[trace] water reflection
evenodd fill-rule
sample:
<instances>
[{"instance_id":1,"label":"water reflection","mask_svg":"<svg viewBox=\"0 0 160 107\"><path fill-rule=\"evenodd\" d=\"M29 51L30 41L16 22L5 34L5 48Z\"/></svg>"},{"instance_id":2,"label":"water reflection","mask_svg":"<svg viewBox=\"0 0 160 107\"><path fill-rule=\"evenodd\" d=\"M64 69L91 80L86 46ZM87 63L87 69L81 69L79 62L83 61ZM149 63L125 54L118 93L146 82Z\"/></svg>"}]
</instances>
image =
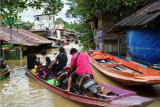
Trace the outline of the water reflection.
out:
<instances>
[{"instance_id":1,"label":"water reflection","mask_svg":"<svg viewBox=\"0 0 160 107\"><path fill-rule=\"evenodd\" d=\"M10 72L10 77L7 78L0 81L0 86L1 84L0 91L1 92L0 99L0 107L9 107L7 106L16 107L38 107L38 106L45 107L76 107L82 107L82 105L79 105L79 104L65 98L64 98L53 92L44 87L40 84L34 80L29 76L25 73L24 68L26 67L27 61L25 56L23 60L5 60L9 67L8 69L12 72ZM58 52L58 48L52 48L47 50L48 55L47 56L49 57L53 60L56 56L54 56L54 52L60 53ZM42 56L39 52L36 56L40 56L40 59L42 63L45 63L45 58L46 56ZM70 54L69 56L69 52L70 48L66 49L68 57L69 58L71 58Z\"/></svg>"}]
</instances>

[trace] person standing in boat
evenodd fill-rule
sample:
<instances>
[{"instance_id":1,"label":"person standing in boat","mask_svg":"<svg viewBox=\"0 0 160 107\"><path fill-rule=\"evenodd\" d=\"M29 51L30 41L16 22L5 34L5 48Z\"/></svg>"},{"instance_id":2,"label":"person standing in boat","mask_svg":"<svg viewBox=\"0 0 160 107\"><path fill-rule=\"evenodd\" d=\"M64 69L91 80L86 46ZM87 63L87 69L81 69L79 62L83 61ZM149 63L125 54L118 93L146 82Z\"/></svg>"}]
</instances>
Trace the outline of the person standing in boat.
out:
<instances>
[{"instance_id":1,"label":"person standing in boat","mask_svg":"<svg viewBox=\"0 0 160 107\"><path fill-rule=\"evenodd\" d=\"M73 48L70 50L70 54L72 55L70 67L71 70L74 69L76 70L70 74L68 82L68 87L65 91L69 92L70 90L71 83L72 81L76 81L76 78L81 75L85 73L88 73L92 79L94 79L97 85L99 85L98 81L96 81L93 77L92 71L89 64L89 59L87 55L88 54L83 53L78 53L77 49ZM76 64L75 66L75 61L77 58ZM74 67L77 66L76 68ZM79 56L77 55L79 54Z\"/></svg>"},{"instance_id":2,"label":"person standing in boat","mask_svg":"<svg viewBox=\"0 0 160 107\"><path fill-rule=\"evenodd\" d=\"M28 55L27 60L27 68L31 70L32 69L34 69L35 64L40 62L40 60L38 60L36 55L34 55L34 51L33 48L30 52L30 55Z\"/></svg>"},{"instance_id":3,"label":"person standing in boat","mask_svg":"<svg viewBox=\"0 0 160 107\"><path fill-rule=\"evenodd\" d=\"M68 59L64 48L62 47L59 48L59 53L61 54L57 55L57 56L55 60L48 68L50 68L56 64L57 61L58 63L56 66L56 70L52 71L54 72L54 86L56 84L57 72L61 71L61 70L66 66L67 62Z\"/></svg>"}]
</instances>

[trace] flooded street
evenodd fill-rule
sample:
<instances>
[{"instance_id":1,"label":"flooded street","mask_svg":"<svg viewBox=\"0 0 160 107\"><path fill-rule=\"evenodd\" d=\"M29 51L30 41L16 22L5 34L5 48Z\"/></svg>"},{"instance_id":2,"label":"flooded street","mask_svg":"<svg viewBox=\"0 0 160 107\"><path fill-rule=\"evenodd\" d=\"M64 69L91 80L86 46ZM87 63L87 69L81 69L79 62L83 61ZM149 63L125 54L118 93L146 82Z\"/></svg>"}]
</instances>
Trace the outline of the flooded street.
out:
<instances>
[{"instance_id":1,"label":"flooded street","mask_svg":"<svg viewBox=\"0 0 160 107\"><path fill-rule=\"evenodd\" d=\"M23 60L6 60L4 61L8 64L9 68L8 68L11 72L9 77L0 81L0 93L1 91L0 98L0 107L39 107L37 106L44 107L83 107L83 106L79 104L65 98L51 91L40 84L34 80L28 75L25 73L24 68L26 67L27 61L25 56ZM160 103L160 83L159 85L151 86L124 86L117 83L98 71L96 68L91 65L92 70L95 77L99 82L109 84L107 85L112 85L121 88L131 90L137 92L137 96L138 95L155 99L155 102L149 106L147 107L159 107ZM73 47L79 50L80 52L81 48L77 46L79 45L71 44L68 46L64 46L65 49L67 53L68 59L68 65L70 62L71 56L69 53L70 49ZM54 52L58 52L58 48L51 48L47 50L48 55L53 61L56 56L54 56ZM45 63L45 60L44 60L46 56L41 56L41 53L35 54L40 57L40 59L41 63Z\"/></svg>"}]
</instances>

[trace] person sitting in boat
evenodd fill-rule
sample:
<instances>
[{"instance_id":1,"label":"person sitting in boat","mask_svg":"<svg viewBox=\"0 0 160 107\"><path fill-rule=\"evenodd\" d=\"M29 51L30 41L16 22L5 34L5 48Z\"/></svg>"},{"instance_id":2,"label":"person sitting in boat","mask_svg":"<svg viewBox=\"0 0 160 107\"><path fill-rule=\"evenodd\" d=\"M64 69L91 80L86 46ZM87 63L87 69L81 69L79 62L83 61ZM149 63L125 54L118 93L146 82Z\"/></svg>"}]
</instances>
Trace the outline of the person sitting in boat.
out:
<instances>
[{"instance_id":1,"label":"person sitting in boat","mask_svg":"<svg viewBox=\"0 0 160 107\"><path fill-rule=\"evenodd\" d=\"M79 57L78 54L78 53L77 49L73 48L70 50L70 54L72 55L70 67L71 70L75 69L75 72L73 72L69 75L68 86L68 87L65 91L69 92L70 90L71 82L73 81L75 82L77 77L85 73L88 73L92 79L94 79L97 85L99 85L98 81L96 81L93 77L92 71L89 64L89 59L87 55L88 54L83 53L79 53ZM76 64L75 66L75 61L77 58ZM77 66L76 68L74 67Z\"/></svg>"},{"instance_id":2,"label":"person sitting in boat","mask_svg":"<svg viewBox=\"0 0 160 107\"><path fill-rule=\"evenodd\" d=\"M54 61L51 62L50 58L48 57L45 58L46 62L46 69L48 69L48 76L49 74L50 76L52 72L53 75L55 73L51 71L55 71L56 67L56 64L53 65L51 69L49 69L48 68Z\"/></svg>"},{"instance_id":3,"label":"person sitting in boat","mask_svg":"<svg viewBox=\"0 0 160 107\"><path fill-rule=\"evenodd\" d=\"M36 72L36 76L43 79L47 79L48 77L47 73L48 75L48 73L46 69L47 68L42 68L41 65L38 65L37 71Z\"/></svg>"},{"instance_id":4,"label":"person sitting in boat","mask_svg":"<svg viewBox=\"0 0 160 107\"><path fill-rule=\"evenodd\" d=\"M41 52L42 55L46 55L47 53L44 47L43 50Z\"/></svg>"},{"instance_id":5,"label":"person sitting in boat","mask_svg":"<svg viewBox=\"0 0 160 107\"><path fill-rule=\"evenodd\" d=\"M36 74L37 68L37 64L36 66L35 64L34 69L31 70L31 71L35 76Z\"/></svg>"},{"instance_id":6,"label":"person sitting in boat","mask_svg":"<svg viewBox=\"0 0 160 107\"><path fill-rule=\"evenodd\" d=\"M4 65L3 62L4 62L3 59L0 58L0 69L5 69L7 66L6 62Z\"/></svg>"},{"instance_id":7,"label":"person sitting in boat","mask_svg":"<svg viewBox=\"0 0 160 107\"><path fill-rule=\"evenodd\" d=\"M34 51L33 48L30 52L30 55L28 55L27 60L27 68L31 70L32 69L34 69L35 64L40 62L39 58L38 60L37 57L38 56L34 55Z\"/></svg>"},{"instance_id":8,"label":"person sitting in boat","mask_svg":"<svg viewBox=\"0 0 160 107\"><path fill-rule=\"evenodd\" d=\"M53 46L57 44L56 43L54 40L52 43Z\"/></svg>"},{"instance_id":9,"label":"person sitting in boat","mask_svg":"<svg viewBox=\"0 0 160 107\"><path fill-rule=\"evenodd\" d=\"M62 47L59 48L59 53L61 54L57 55L57 56L55 60L48 68L50 68L55 65L58 60L58 64L56 65L56 69L54 71L54 84L56 84L57 72L61 71L65 66L66 66L67 62L68 59L64 48Z\"/></svg>"}]
</instances>

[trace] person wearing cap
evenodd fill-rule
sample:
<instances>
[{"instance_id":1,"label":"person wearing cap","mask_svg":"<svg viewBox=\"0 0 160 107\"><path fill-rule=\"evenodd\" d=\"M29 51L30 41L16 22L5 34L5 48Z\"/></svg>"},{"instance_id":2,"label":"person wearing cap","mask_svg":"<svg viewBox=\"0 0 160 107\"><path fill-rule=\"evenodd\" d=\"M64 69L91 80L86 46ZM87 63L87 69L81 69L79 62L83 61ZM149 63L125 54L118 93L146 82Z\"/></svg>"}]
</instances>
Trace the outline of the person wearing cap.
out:
<instances>
[{"instance_id":1,"label":"person wearing cap","mask_svg":"<svg viewBox=\"0 0 160 107\"><path fill-rule=\"evenodd\" d=\"M31 70L32 69L34 69L35 63L39 62L37 63L41 62L38 60L36 55L34 55L34 51L33 48L30 52L30 55L28 55L27 60L27 68Z\"/></svg>"}]
</instances>

